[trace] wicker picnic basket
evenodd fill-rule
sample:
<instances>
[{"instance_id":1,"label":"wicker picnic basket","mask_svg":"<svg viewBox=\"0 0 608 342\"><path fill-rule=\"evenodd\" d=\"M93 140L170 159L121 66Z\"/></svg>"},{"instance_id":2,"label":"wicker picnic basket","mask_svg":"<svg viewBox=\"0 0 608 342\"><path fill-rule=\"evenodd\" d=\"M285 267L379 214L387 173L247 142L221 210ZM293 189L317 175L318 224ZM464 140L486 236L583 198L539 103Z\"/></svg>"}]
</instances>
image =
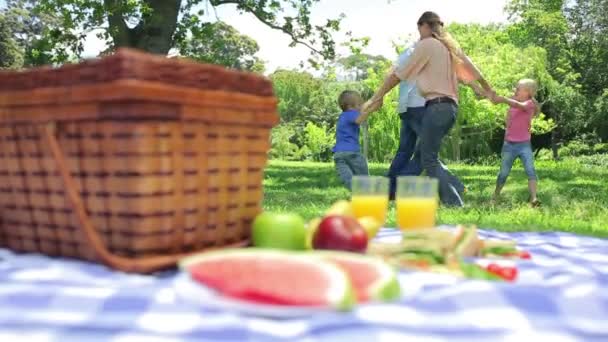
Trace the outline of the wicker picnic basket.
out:
<instances>
[{"instance_id":1,"label":"wicker picnic basket","mask_svg":"<svg viewBox=\"0 0 608 342\"><path fill-rule=\"evenodd\" d=\"M41 68L20 72L1 72L0 78L0 246L20 252L38 252L53 256L73 257L99 262L123 271L145 273L171 267L181 256L206 249L247 245L253 218L261 211L263 169L267 160L270 130L278 121L271 83L262 77L189 61L166 58L123 49L108 57L56 68Z\"/></svg>"}]
</instances>

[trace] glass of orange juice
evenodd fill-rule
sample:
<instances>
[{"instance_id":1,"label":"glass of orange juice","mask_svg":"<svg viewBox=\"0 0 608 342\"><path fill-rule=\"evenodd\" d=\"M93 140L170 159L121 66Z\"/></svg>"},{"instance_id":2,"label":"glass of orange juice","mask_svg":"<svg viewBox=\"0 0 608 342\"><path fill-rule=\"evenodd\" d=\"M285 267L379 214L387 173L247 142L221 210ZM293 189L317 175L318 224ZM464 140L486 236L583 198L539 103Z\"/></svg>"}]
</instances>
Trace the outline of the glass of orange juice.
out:
<instances>
[{"instance_id":1,"label":"glass of orange juice","mask_svg":"<svg viewBox=\"0 0 608 342\"><path fill-rule=\"evenodd\" d=\"M352 180L352 194L351 201L354 213L357 218L366 217L372 217L382 224L385 224L388 206L388 198L389 182L388 178L379 176L354 176Z\"/></svg>"},{"instance_id":2,"label":"glass of orange juice","mask_svg":"<svg viewBox=\"0 0 608 342\"><path fill-rule=\"evenodd\" d=\"M438 183L437 179L425 177L417 177L408 176L404 177L398 177L397 182L396 205L398 226L402 230L433 228L436 224L436 216L438 205Z\"/></svg>"}]
</instances>

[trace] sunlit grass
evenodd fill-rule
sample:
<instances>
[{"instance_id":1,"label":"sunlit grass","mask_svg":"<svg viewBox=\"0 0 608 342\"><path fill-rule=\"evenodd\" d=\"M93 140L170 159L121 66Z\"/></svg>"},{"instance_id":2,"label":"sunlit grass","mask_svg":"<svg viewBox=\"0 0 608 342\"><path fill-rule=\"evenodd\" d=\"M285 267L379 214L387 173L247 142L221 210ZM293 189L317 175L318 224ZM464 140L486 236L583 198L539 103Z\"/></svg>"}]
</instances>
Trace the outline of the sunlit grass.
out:
<instances>
[{"instance_id":1,"label":"sunlit grass","mask_svg":"<svg viewBox=\"0 0 608 342\"><path fill-rule=\"evenodd\" d=\"M582 234L608 237L608 171L605 167L588 165L574 159L556 162L552 161L540 161L536 163L539 180L539 197L543 204L541 208L531 209L527 204L528 195L526 177L519 163L515 164L500 201L496 206L492 206L489 201L493 192L495 179L499 165L485 165L481 166L449 164L450 168L462 179L469 190L465 197L466 207L458 209L440 208L439 213L439 223L453 224L462 223L508 231L568 231ZM265 210L295 212L308 219L318 216L336 200L349 198L349 192L341 186L331 163L318 163L271 161L266 169L264 206ZM380 164L372 164L369 169L373 175L383 175L389 166ZM391 204L387 226L394 226L395 222L394 209Z\"/></svg>"}]
</instances>

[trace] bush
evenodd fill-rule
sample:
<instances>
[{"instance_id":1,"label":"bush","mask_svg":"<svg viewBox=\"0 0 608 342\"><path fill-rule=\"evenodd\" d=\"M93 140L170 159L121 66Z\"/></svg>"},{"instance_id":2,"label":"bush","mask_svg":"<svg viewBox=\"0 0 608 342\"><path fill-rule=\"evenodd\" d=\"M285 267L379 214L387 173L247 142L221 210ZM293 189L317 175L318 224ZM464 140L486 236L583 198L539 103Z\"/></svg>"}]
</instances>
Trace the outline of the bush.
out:
<instances>
[{"instance_id":1,"label":"bush","mask_svg":"<svg viewBox=\"0 0 608 342\"><path fill-rule=\"evenodd\" d=\"M560 149L560 153L564 156L585 156L597 154L601 154L608 153L608 143L602 143L599 136L595 134L583 134L575 140L570 141L567 145Z\"/></svg>"},{"instance_id":2,"label":"bush","mask_svg":"<svg viewBox=\"0 0 608 342\"><path fill-rule=\"evenodd\" d=\"M577 157L576 159L580 164L588 166L600 166L606 168L608 168L608 154L597 154L593 155Z\"/></svg>"},{"instance_id":3,"label":"bush","mask_svg":"<svg viewBox=\"0 0 608 342\"><path fill-rule=\"evenodd\" d=\"M572 140L567 145L560 149L560 155L565 156L575 156L588 155L592 154L593 148L581 140Z\"/></svg>"},{"instance_id":4,"label":"bush","mask_svg":"<svg viewBox=\"0 0 608 342\"><path fill-rule=\"evenodd\" d=\"M335 133L329 131L323 126L320 127L311 122L308 122L305 127L305 144L303 148L307 148L314 161L329 161L331 154L331 149L335 142Z\"/></svg>"},{"instance_id":5,"label":"bush","mask_svg":"<svg viewBox=\"0 0 608 342\"><path fill-rule=\"evenodd\" d=\"M272 129L271 135L271 145L270 158L276 159L287 160L296 160L297 154L299 150L298 146L290 141L295 135L295 130L290 126L286 124L281 124Z\"/></svg>"},{"instance_id":6,"label":"bush","mask_svg":"<svg viewBox=\"0 0 608 342\"><path fill-rule=\"evenodd\" d=\"M600 143L593 146L593 152L596 154L608 154L608 143Z\"/></svg>"}]
</instances>

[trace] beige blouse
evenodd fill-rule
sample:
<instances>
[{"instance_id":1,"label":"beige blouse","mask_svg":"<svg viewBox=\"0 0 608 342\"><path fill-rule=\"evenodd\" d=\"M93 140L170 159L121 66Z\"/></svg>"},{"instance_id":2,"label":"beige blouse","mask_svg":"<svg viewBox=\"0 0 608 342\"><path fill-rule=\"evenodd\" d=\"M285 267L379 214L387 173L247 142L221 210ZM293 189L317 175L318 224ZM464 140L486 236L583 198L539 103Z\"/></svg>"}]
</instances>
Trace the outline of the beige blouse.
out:
<instances>
[{"instance_id":1,"label":"beige blouse","mask_svg":"<svg viewBox=\"0 0 608 342\"><path fill-rule=\"evenodd\" d=\"M454 65L449 51L439 40L432 38L426 38L419 42L416 47L407 64L394 70L395 75L401 80L416 81L420 94L428 100L435 98L447 96L458 102L458 86L459 78L467 82L473 81L480 78L480 73L464 54L461 55L462 59L462 63Z\"/></svg>"}]
</instances>

